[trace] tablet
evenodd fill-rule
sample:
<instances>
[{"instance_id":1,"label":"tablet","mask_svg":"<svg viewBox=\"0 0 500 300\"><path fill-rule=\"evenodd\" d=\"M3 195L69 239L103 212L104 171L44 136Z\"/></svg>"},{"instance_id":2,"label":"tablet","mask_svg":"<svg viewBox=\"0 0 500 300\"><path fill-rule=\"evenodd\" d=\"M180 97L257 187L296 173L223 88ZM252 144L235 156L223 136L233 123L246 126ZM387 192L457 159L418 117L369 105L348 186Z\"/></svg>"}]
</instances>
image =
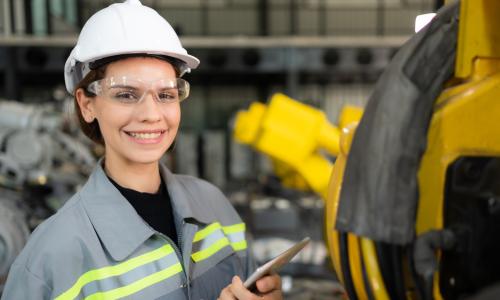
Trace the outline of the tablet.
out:
<instances>
[{"instance_id":1,"label":"tablet","mask_svg":"<svg viewBox=\"0 0 500 300\"><path fill-rule=\"evenodd\" d=\"M286 264L300 251L310 242L310 238L306 237L301 241L296 244L273 259L256 269L256 271L244 282L244 286L248 289L252 289L255 288L255 282L266 275L271 273L276 272L280 269Z\"/></svg>"}]
</instances>

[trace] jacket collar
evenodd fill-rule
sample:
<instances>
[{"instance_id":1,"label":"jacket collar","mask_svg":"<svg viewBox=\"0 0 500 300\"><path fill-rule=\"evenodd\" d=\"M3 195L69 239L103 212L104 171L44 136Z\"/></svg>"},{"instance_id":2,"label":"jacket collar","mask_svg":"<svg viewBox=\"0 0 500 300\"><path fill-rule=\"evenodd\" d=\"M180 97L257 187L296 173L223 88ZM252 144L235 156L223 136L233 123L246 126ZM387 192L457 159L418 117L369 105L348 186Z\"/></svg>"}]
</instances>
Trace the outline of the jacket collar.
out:
<instances>
[{"instance_id":1,"label":"jacket collar","mask_svg":"<svg viewBox=\"0 0 500 300\"><path fill-rule=\"evenodd\" d=\"M160 164L160 171L162 178L165 182L170 196L174 212L178 216L182 219L192 218L201 223L209 224L215 220L212 215L208 214L203 204L206 203L200 203L200 199L196 199L191 192L189 187L185 186L164 164Z\"/></svg>"},{"instance_id":2,"label":"jacket collar","mask_svg":"<svg viewBox=\"0 0 500 300\"><path fill-rule=\"evenodd\" d=\"M141 218L130 204L109 180L104 171L102 165L102 159L100 159L87 182L83 187L80 193L87 214L101 241L114 260L121 261L127 257L156 232ZM203 214L203 208L196 205L189 192L168 169L165 165L160 164L160 171L165 182L172 202L172 205L176 219L183 220L189 218L193 218L202 223L208 223L212 221ZM180 226L178 221L175 226Z\"/></svg>"}]
</instances>

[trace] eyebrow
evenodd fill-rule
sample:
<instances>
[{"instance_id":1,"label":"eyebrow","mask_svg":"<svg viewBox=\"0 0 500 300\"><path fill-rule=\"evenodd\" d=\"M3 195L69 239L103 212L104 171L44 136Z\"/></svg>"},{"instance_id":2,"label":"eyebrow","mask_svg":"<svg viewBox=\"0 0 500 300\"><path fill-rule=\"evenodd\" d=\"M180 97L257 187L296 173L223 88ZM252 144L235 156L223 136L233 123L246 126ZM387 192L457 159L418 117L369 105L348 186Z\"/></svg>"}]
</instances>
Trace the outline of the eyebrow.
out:
<instances>
[{"instance_id":1,"label":"eyebrow","mask_svg":"<svg viewBox=\"0 0 500 300\"><path fill-rule=\"evenodd\" d=\"M166 91L177 90L179 89L176 87L161 87L156 90L162 91Z\"/></svg>"},{"instance_id":2,"label":"eyebrow","mask_svg":"<svg viewBox=\"0 0 500 300\"><path fill-rule=\"evenodd\" d=\"M114 85L110 86L110 90L111 88L113 89L120 88L124 88L128 89L137 90L138 88L131 86L127 85L123 85L117 84L119 85Z\"/></svg>"}]
</instances>

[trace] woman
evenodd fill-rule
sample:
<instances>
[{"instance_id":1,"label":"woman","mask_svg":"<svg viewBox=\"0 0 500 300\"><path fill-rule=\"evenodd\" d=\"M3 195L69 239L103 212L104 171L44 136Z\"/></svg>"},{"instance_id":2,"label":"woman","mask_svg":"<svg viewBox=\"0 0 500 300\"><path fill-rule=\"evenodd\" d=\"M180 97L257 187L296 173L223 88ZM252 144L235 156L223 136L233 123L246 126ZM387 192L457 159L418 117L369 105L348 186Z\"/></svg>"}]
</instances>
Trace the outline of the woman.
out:
<instances>
[{"instance_id":1,"label":"woman","mask_svg":"<svg viewBox=\"0 0 500 300\"><path fill-rule=\"evenodd\" d=\"M237 214L219 190L207 182L187 176L174 175L158 161L174 141L180 122L180 102L189 95L189 84L179 77L200 63L195 57L188 55L170 25L152 9L141 5L140 1L128 1L120 4L114 4L98 12L87 21L66 63L65 70L66 87L75 97L75 106L83 132L90 138L105 147L105 157L101 159L85 185L54 215L37 228L11 268L2 299L116 299L120 298L137 299L282 299L279 275L268 276L258 281L256 295L243 286L240 278L246 278L254 269L244 235L245 227Z\"/></svg>"}]
</instances>

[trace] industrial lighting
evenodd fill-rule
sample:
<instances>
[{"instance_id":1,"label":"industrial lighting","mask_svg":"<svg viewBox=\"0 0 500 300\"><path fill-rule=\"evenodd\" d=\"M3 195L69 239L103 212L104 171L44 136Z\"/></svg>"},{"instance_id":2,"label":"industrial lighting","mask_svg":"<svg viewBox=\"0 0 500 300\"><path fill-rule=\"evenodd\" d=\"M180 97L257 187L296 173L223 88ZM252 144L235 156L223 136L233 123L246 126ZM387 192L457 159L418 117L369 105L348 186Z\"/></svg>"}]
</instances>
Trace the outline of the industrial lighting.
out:
<instances>
[{"instance_id":1,"label":"industrial lighting","mask_svg":"<svg viewBox=\"0 0 500 300\"><path fill-rule=\"evenodd\" d=\"M43 175L42 175L38 177L37 180L38 184L43 185L45 185L47 182L47 177Z\"/></svg>"},{"instance_id":2,"label":"industrial lighting","mask_svg":"<svg viewBox=\"0 0 500 300\"><path fill-rule=\"evenodd\" d=\"M415 20L415 33L419 32L423 27L424 27L435 17L436 13L428 13L426 14L418 15Z\"/></svg>"}]
</instances>

